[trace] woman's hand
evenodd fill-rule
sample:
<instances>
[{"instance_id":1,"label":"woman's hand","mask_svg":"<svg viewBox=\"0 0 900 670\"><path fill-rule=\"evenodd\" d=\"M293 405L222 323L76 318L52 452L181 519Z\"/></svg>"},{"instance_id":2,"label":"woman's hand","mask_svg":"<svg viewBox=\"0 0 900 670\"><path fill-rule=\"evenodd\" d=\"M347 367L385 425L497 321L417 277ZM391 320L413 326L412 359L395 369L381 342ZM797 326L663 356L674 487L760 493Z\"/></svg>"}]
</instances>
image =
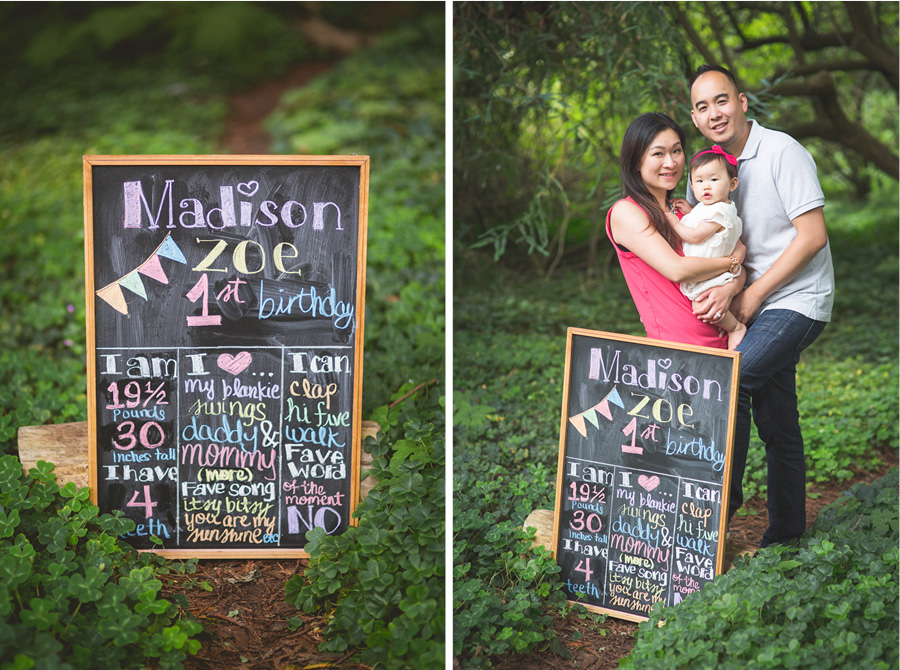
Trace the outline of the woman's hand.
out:
<instances>
[{"instance_id":1,"label":"woman's hand","mask_svg":"<svg viewBox=\"0 0 900 670\"><path fill-rule=\"evenodd\" d=\"M732 281L724 285L712 288L700 295L693 303L693 313L697 318L706 323L714 324L718 323L729 309L735 294L736 283Z\"/></svg>"}]
</instances>

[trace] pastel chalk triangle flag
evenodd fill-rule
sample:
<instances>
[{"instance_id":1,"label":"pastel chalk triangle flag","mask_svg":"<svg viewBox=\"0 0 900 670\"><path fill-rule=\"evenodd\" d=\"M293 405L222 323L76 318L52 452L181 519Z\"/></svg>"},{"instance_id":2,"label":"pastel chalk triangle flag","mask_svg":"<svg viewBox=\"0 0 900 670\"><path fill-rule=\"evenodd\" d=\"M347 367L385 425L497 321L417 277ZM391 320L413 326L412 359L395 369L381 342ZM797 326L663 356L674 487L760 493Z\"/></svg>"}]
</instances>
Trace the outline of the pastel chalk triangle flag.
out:
<instances>
[{"instance_id":1,"label":"pastel chalk triangle flag","mask_svg":"<svg viewBox=\"0 0 900 670\"><path fill-rule=\"evenodd\" d=\"M128 316L128 310L124 295L118 283L113 283L102 289L96 291L96 295L122 314Z\"/></svg>"},{"instance_id":2,"label":"pastel chalk triangle flag","mask_svg":"<svg viewBox=\"0 0 900 670\"><path fill-rule=\"evenodd\" d=\"M610 392L605 399L619 407L624 409L624 405L617 391L617 388L614 387L611 392Z\"/></svg>"},{"instance_id":3,"label":"pastel chalk triangle flag","mask_svg":"<svg viewBox=\"0 0 900 670\"><path fill-rule=\"evenodd\" d=\"M158 255L183 264L186 263L186 259L178 246L172 239L170 234L163 241L156 253Z\"/></svg>"},{"instance_id":4,"label":"pastel chalk triangle flag","mask_svg":"<svg viewBox=\"0 0 900 670\"><path fill-rule=\"evenodd\" d=\"M139 272L164 284L168 284L168 280L159 260L158 256L154 254L141 266L136 270Z\"/></svg>"},{"instance_id":5,"label":"pastel chalk triangle flag","mask_svg":"<svg viewBox=\"0 0 900 670\"><path fill-rule=\"evenodd\" d=\"M584 419L583 415L579 414L572 417L571 416L569 420L578 431L583 437L587 437L587 433Z\"/></svg>"},{"instance_id":6,"label":"pastel chalk triangle flag","mask_svg":"<svg viewBox=\"0 0 900 670\"><path fill-rule=\"evenodd\" d=\"M609 403L607 399L605 399L598 404L598 405L592 408L604 416L608 420L612 420L611 412L609 407Z\"/></svg>"},{"instance_id":7,"label":"pastel chalk triangle flag","mask_svg":"<svg viewBox=\"0 0 900 670\"><path fill-rule=\"evenodd\" d=\"M596 413L593 408L586 411L581 415L595 427L595 428L599 429L599 423L597 418Z\"/></svg>"},{"instance_id":8,"label":"pastel chalk triangle flag","mask_svg":"<svg viewBox=\"0 0 900 670\"><path fill-rule=\"evenodd\" d=\"M118 281L119 285L130 290L146 300L148 299L141 279L137 272L133 272Z\"/></svg>"}]
</instances>

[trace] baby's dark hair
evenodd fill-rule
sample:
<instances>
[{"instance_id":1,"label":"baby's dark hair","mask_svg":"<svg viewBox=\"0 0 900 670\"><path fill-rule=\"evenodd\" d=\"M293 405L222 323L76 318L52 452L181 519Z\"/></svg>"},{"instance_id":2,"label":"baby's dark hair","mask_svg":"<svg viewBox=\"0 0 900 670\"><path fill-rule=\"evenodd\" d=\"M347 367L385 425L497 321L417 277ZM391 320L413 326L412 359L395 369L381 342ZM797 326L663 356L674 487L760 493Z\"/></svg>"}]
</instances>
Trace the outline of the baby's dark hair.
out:
<instances>
[{"instance_id":1,"label":"baby's dark hair","mask_svg":"<svg viewBox=\"0 0 900 670\"><path fill-rule=\"evenodd\" d=\"M733 165L728 161L724 152L718 151L714 151L714 147L709 147L697 153L691 161L689 173L689 180L695 168L718 160L725 168L729 178L737 178L737 165Z\"/></svg>"}]
</instances>

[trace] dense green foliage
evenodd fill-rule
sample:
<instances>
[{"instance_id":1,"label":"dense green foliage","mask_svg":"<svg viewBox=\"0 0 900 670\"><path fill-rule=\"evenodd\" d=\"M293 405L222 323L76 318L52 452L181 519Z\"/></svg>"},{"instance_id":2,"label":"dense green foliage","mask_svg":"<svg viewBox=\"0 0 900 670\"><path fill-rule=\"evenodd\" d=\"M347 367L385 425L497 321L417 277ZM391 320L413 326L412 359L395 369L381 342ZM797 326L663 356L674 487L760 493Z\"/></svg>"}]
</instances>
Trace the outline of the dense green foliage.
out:
<instances>
[{"instance_id":1,"label":"dense green foliage","mask_svg":"<svg viewBox=\"0 0 900 670\"><path fill-rule=\"evenodd\" d=\"M302 88L288 93L267 122L275 153L367 154L371 156L368 237L364 404L366 412L385 403L392 392L408 381L427 381L442 373L443 363L444 329L444 84L443 15L428 14L419 22L382 36L378 45L346 59L333 70Z\"/></svg>"},{"instance_id":2,"label":"dense green foliage","mask_svg":"<svg viewBox=\"0 0 900 670\"><path fill-rule=\"evenodd\" d=\"M589 279L580 271L559 272L551 281L494 264L484 252L468 251L458 254L454 300L454 561L456 573L454 650L466 667L480 667L488 662L483 656L546 646L555 638L548 626L534 626L528 617L514 622L505 615L528 603L532 613L559 606L558 592L543 585L553 580L553 563L527 551L522 523L532 509L551 509L554 504L566 331L568 326L639 335L645 335L618 266L613 262L607 279ZM880 466L882 450L898 448L898 287L897 194L872 202L830 201L826 209L838 288L832 322L818 341L802 355L798 373L801 418L807 450L808 480L845 482L854 473ZM753 438L744 485L745 495L766 494L764 447ZM502 641L486 642L488 626L509 627Z\"/></svg>"},{"instance_id":3,"label":"dense green foliage","mask_svg":"<svg viewBox=\"0 0 900 670\"><path fill-rule=\"evenodd\" d=\"M457 494L454 503L454 611L453 645L454 655L468 668L489 667L492 658L506 653L520 653L549 645L562 652L553 634L551 608L562 614L566 609L565 597L555 577L559 569L548 550L542 548L532 551L532 537L522 531L522 525L530 508L530 498L541 488L544 495L552 494L552 473L545 471L543 480L530 485L527 477L485 473L486 480L467 480L466 495Z\"/></svg>"},{"instance_id":4,"label":"dense green foliage","mask_svg":"<svg viewBox=\"0 0 900 670\"><path fill-rule=\"evenodd\" d=\"M732 68L749 100L749 116L770 127L791 131L813 152L829 193L861 195L880 189L897 190L897 3L817 3L665 2L548 3L454 2L454 236L461 245L489 245L498 257L507 251L528 252L541 272L550 276L567 252L587 248L594 258L606 247L601 221L594 214L619 195L618 156L622 136L629 123L642 112L657 111L669 114L686 131L689 154L707 143L691 124L688 78L702 62L717 62Z\"/></svg>"},{"instance_id":5,"label":"dense green foliage","mask_svg":"<svg viewBox=\"0 0 900 670\"><path fill-rule=\"evenodd\" d=\"M56 483L52 464L42 462L24 478L18 458L7 455L0 457L0 657L3 670L48 669L117 670L121 668L179 668L187 653L196 653L201 643L190 638L201 632L200 624L180 617L178 607L158 596L163 583L157 577L151 555L139 555L116 541L116 535L134 531L134 521L100 513L88 500L88 489L70 483L61 488Z\"/></svg>"},{"instance_id":6,"label":"dense green foliage","mask_svg":"<svg viewBox=\"0 0 900 670\"><path fill-rule=\"evenodd\" d=\"M344 652L348 646L362 647L361 658L364 663L390 670L441 668L444 656L444 464L444 418L439 389L423 390L396 404L379 408L372 416L383 429L367 449L374 458L368 474L378 481L354 513L360 524L339 536L328 536L319 528L307 534L311 562L304 574L293 577L287 584L287 601L309 613L325 606L330 614L323 651Z\"/></svg>"},{"instance_id":7,"label":"dense green foliage","mask_svg":"<svg viewBox=\"0 0 900 670\"><path fill-rule=\"evenodd\" d=\"M5 3L0 10L0 54L7 73L0 85L0 212L6 235L0 254L0 336L6 346L0 354L0 453L15 454L19 426L86 420L82 154L220 154L229 91L279 74L313 50L291 27L291 11L307 11L298 4L238 3ZM383 28L389 17L408 17L382 37L381 45L347 60L304 93L290 93L270 122L274 152L366 153L371 159L363 417L367 418L410 381L442 389L444 330L443 7L417 3L387 12L367 2L327 7L328 20L349 20L376 13ZM23 547L12 549L5 569L20 571L30 589L60 578L60 599L71 589L70 600L49 603L43 591L28 591L23 580L18 600L0 618L4 645L12 633L18 646L3 648L24 656L16 667L27 667L26 657L72 653L76 634L92 644L108 631L87 633L82 615L104 608L101 617L118 617L122 639L108 646L128 650L127 663L169 665L195 647L196 624L177 620L175 607L155 599L159 573L177 564L125 558L125 548L112 538L127 529L113 518L97 520L84 502L86 491L61 493L41 483L42 517L26 523L41 527L54 548L44 562ZM423 641L390 652L394 668L406 658L430 659L443 654L442 556L436 556L435 521L442 523L443 418L435 407L410 401L403 420L431 427L415 429L396 448L382 437L379 448L398 471L378 470L387 488L407 486L407 473L417 481L407 495L439 510L427 520L407 518L406 541L422 539L428 551L414 571L396 578L403 586L398 610L370 612L366 630L388 625L398 641L405 633ZM364 645L368 659L386 653L382 633L364 641L336 623L329 646ZM369 526L376 535L395 517L386 492L369 502ZM12 455L3 481L18 492L29 485ZM104 667L103 655L94 658L80 650L69 661L73 667ZM51 553L71 536L64 558ZM307 103L316 107L321 115L304 116ZM315 581L329 570L321 560ZM67 667L48 660L42 667ZM63 648L46 641L56 636ZM304 143L304 132L318 143ZM123 606L138 614L125 617ZM89 599L78 605L79 592Z\"/></svg>"},{"instance_id":8,"label":"dense green foliage","mask_svg":"<svg viewBox=\"0 0 900 670\"><path fill-rule=\"evenodd\" d=\"M762 549L753 560L738 560L734 568L672 608L655 607L648 621L640 625L635 650L619 667L645 670L710 667L732 670L747 668L808 668L841 670L847 668L895 669L899 663L897 631L900 624L898 568L898 472L896 468L872 485L858 484L821 512L817 521L799 542Z\"/></svg>"}]
</instances>

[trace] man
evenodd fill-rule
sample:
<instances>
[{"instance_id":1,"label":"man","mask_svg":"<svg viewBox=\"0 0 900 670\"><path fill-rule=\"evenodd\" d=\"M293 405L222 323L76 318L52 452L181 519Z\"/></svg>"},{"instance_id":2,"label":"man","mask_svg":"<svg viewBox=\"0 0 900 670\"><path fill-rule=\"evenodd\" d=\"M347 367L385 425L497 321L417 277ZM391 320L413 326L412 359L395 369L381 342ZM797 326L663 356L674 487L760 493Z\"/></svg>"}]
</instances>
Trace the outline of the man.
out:
<instances>
[{"instance_id":1,"label":"man","mask_svg":"<svg viewBox=\"0 0 900 670\"><path fill-rule=\"evenodd\" d=\"M750 328L737 350L741 352L741 371L728 518L743 504L742 480L749 446L751 411L761 440L766 444L769 524L760 547L800 537L806 527L805 461L796 396L796 367L801 352L815 340L830 320L834 289L833 268L823 212L824 198L811 154L788 135L764 128L746 117L747 101L730 72L721 67L702 65L690 81L692 121L708 140L738 158L739 186L732 195L743 223L742 240L748 249L743 269L747 272L747 288L735 296L734 282L711 292L696 312L701 319L716 322L728 309ZM688 188L688 201L696 202Z\"/></svg>"}]
</instances>

